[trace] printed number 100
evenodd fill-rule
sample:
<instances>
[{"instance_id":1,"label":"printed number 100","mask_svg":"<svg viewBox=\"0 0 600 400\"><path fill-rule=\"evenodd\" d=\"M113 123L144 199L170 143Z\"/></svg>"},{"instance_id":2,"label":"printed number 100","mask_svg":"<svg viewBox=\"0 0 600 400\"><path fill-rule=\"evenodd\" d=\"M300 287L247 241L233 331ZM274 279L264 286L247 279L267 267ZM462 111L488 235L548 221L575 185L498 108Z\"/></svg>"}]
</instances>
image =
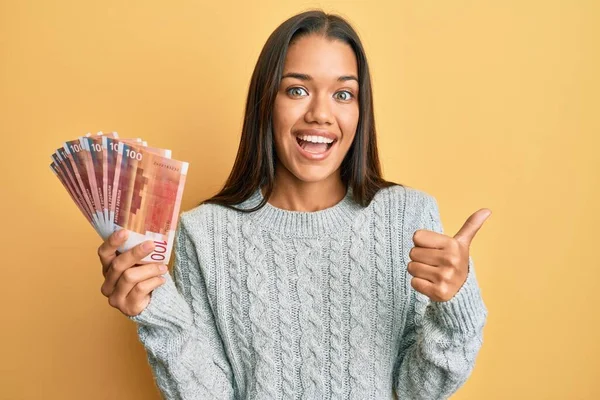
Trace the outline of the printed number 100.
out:
<instances>
[{"instance_id":1,"label":"printed number 100","mask_svg":"<svg viewBox=\"0 0 600 400\"><path fill-rule=\"evenodd\" d=\"M165 261L165 254L167 250L167 242L165 241L154 241L155 246L154 250L151 255L151 259L155 261Z\"/></svg>"},{"instance_id":2,"label":"printed number 100","mask_svg":"<svg viewBox=\"0 0 600 400\"><path fill-rule=\"evenodd\" d=\"M126 157L140 161L142 160L142 153L138 152L135 151L128 148L126 150Z\"/></svg>"}]
</instances>

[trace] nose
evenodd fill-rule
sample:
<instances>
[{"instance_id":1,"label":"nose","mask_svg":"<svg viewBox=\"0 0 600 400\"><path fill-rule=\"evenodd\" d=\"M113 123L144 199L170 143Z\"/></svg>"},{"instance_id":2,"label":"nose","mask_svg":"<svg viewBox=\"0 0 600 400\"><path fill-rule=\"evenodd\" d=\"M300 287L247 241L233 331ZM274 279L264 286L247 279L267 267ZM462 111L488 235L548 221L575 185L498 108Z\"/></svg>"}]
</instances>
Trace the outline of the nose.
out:
<instances>
[{"instance_id":1,"label":"nose","mask_svg":"<svg viewBox=\"0 0 600 400\"><path fill-rule=\"evenodd\" d=\"M333 115L331 109L330 100L327 94L323 93L324 94L313 96L312 100L307 111L305 115L305 120L307 123L316 122L321 125L324 124L333 124Z\"/></svg>"}]
</instances>

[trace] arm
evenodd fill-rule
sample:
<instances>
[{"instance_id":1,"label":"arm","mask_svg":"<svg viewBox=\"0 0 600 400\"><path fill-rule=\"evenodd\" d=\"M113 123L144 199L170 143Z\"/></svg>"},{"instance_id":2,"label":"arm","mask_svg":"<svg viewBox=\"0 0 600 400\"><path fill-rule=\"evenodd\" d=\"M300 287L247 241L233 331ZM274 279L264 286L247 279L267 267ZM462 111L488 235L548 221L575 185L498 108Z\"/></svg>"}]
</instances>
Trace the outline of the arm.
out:
<instances>
[{"instance_id":1,"label":"arm","mask_svg":"<svg viewBox=\"0 0 600 400\"><path fill-rule=\"evenodd\" d=\"M483 341L483 330L487 316L487 309L483 302L477 282L473 260L469 256L469 271L465 282L457 294L447 302L435 302L413 289L410 283L411 276L406 272L407 285L410 295L406 323L397 361L399 365L395 385L395 389L399 399L446 399L458 390L466 381L474 368L475 360ZM412 236L417 229L425 229L444 234L437 203L433 196L415 191L407 193L407 214L413 210L417 215L406 215L403 242L405 266L408 261L408 253L413 246ZM411 201L416 207L410 207Z\"/></svg>"},{"instance_id":2,"label":"arm","mask_svg":"<svg viewBox=\"0 0 600 400\"><path fill-rule=\"evenodd\" d=\"M194 246L185 228L185 220L182 215L175 237L175 259L172 278L168 272L164 275L166 282L153 291L150 302L144 311L130 319L137 323L139 339L146 349L149 363L158 386L167 399L234 399L234 393L232 372L208 301L205 283Z\"/></svg>"}]
</instances>

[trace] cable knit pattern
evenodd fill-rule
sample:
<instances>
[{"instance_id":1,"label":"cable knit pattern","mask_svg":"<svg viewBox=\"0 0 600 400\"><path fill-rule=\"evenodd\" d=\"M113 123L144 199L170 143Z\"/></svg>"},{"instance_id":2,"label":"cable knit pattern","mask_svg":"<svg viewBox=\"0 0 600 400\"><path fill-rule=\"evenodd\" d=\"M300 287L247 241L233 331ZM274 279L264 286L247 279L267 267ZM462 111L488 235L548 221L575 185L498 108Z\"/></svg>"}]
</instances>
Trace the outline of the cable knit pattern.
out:
<instances>
[{"instance_id":1,"label":"cable knit pattern","mask_svg":"<svg viewBox=\"0 0 600 400\"><path fill-rule=\"evenodd\" d=\"M330 264L328 258L322 257L319 259L321 268L318 272L320 275L320 293L322 326L321 335L322 363L321 361L322 370L320 378L323 384L321 398L328 398L331 391L331 328L330 301L330 293L328 289L330 273ZM330 241L323 240L322 247L326 248L330 245Z\"/></svg>"},{"instance_id":2,"label":"cable knit pattern","mask_svg":"<svg viewBox=\"0 0 600 400\"><path fill-rule=\"evenodd\" d=\"M330 307L329 309L331 321L330 329L331 343L330 353L331 393L327 395L331 398L343 399L345 391L344 382L345 370L344 356L348 354L344 346L345 330L343 317L345 298L343 262L344 262L343 251L344 244L341 237L334 235L331 241L331 250L329 258L330 264L329 287Z\"/></svg>"},{"instance_id":3,"label":"cable knit pattern","mask_svg":"<svg viewBox=\"0 0 600 400\"><path fill-rule=\"evenodd\" d=\"M393 365L391 348L392 338L392 317L393 277L388 263L390 251L390 242L385 239L390 237L389 228L389 218L386 214L389 204L389 197L385 197L379 201L373 203L373 210L375 214L374 223L374 248L376 273L375 288L377 301L373 303L373 307L371 324L377 328L372 331L371 341L372 351L369 358L379 360L379 364L372 363L373 372L372 393L369 398L376 399L385 398L391 391L391 384L386 386L376 385L375 382L385 382L385 374Z\"/></svg>"},{"instance_id":4,"label":"cable knit pattern","mask_svg":"<svg viewBox=\"0 0 600 400\"><path fill-rule=\"evenodd\" d=\"M294 369L289 367L295 364L295 360L292 340L294 336L294 332L292 322L292 314L288 275L287 245L280 235L271 232L270 236L272 243L274 254L274 262L277 267L275 268L277 293L280 306L280 325L279 323L281 353L282 375L282 389L280 395L282 399L289 399L294 398L295 387L294 384Z\"/></svg>"},{"instance_id":5,"label":"cable knit pattern","mask_svg":"<svg viewBox=\"0 0 600 400\"><path fill-rule=\"evenodd\" d=\"M294 356L293 363L288 367L293 375L294 387L294 393L292 398L296 400L301 398L303 392L301 370L302 358L300 346L301 336L301 332L299 316L300 303L298 291L298 280L299 278L294 257L289 264L288 277L289 292L291 307L291 313L290 317L292 324L292 334L290 341L292 345L291 350ZM293 244L288 247L293 248Z\"/></svg>"},{"instance_id":6,"label":"cable knit pattern","mask_svg":"<svg viewBox=\"0 0 600 400\"><path fill-rule=\"evenodd\" d=\"M242 290L242 282L245 281L242 270L243 265L240 261L240 243L237 215L234 213L227 213L227 225L226 229L227 235L226 241L227 245L227 260L230 267L228 268L231 291L231 308L230 312L235 337L238 339L236 344L239 349L241 359L243 364L240 368L244 373L237 377L238 384L240 392L245 393L248 382L248 372L252 370L252 366L254 355L251 350L250 341L251 335L246 329L244 321L243 304L242 294L247 292Z\"/></svg>"},{"instance_id":7,"label":"cable knit pattern","mask_svg":"<svg viewBox=\"0 0 600 400\"><path fill-rule=\"evenodd\" d=\"M257 390L257 397L272 399L276 397L273 381L270 377L275 368L275 363L273 351L273 335L270 318L268 284L268 277L264 243L260 234L251 222L247 221L243 225L242 230L246 245L244 256L248 266L248 283L251 325L254 336L254 345L257 355L256 378Z\"/></svg>"},{"instance_id":8,"label":"cable knit pattern","mask_svg":"<svg viewBox=\"0 0 600 400\"><path fill-rule=\"evenodd\" d=\"M321 379L322 357L323 350L320 343L322 332L321 305L320 299L321 285L317 275L320 268L320 254L321 250L319 240L303 240L295 240L296 252L296 261L298 276L298 294L300 302L299 319L301 332L300 348L303 362L301 368L302 381L304 390L302 399L313 399L322 397L323 388Z\"/></svg>"},{"instance_id":9,"label":"cable knit pattern","mask_svg":"<svg viewBox=\"0 0 600 400\"><path fill-rule=\"evenodd\" d=\"M369 206L361 207L353 201L351 189L336 206L316 212L285 211L268 204L256 212L246 213L211 204L202 205L182 214L177 228L173 272L164 274L167 282L153 291L150 302L144 311L130 319L135 322L157 385L166 399L333 399L446 399L458 390L471 374L482 342L487 313L476 278L474 261L470 258L467 280L454 298L446 302L435 302L412 289L406 268L415 230L426 229L443 233L437 202L433 196L414 188L395 186L379 191ZM263 199L259 189L239 207L251 208Z\"/></svg>"},{"instance_id":10,"label":"cable knit pattern","mask_svg":"<svg viewBox=\"0 0 600 400\"><path fill-rule=\"evenodd\" d=\"M359 214L353 225L353 232L350 251L351 265L350 279L351 291L351 301L350 310L351 320L350 343L350 361L349 372L352 379L350 399L363 400L371 378L369 364L369 340L371 327L369 315L372 294L370 290L370 265L368 265L367 250L369 238L369 224L367 211Z\"/></svg>"}]
</instances>

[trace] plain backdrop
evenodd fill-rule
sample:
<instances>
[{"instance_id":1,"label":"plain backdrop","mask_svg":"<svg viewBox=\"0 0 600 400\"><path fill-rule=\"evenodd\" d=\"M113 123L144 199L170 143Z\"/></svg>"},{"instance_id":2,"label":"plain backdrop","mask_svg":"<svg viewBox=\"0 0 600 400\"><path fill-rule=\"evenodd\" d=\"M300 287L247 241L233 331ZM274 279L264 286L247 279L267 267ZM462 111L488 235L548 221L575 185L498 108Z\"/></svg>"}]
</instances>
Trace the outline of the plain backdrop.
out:
<instances>
[{"instance_id":1,"label":"plain backdrop","mask_svg":"<svg viewBox=\"0 0 600 400\"><path fill-rule=\"evenodd\" d=\"M483 345L470 378L452 399L599 399L600 395L599 252L600 159L599 154L600 112L600 3L594 0L414 1L136 1L0 0L0 132L3 144L0 175L2 277L0 281L0 399L159 399L135 325L108 304L100 289L103 279L96 251L101 242L48 167L50 154L64 142L89 132L116 130L123 137L142 137L153 146L173 149L173 158L191 162L181 211L190 209L219 189L232 167L239 140L248 85L256 59L269 34L289 16L316 6L342 15L352 22L363 39L372 72L380 153L386 178L426 191L437 198L446 234L453 236L472 213L485 206L494 212L475 238L471 248L484 300L489 310Z\"/></svg>"}]
</instances>

